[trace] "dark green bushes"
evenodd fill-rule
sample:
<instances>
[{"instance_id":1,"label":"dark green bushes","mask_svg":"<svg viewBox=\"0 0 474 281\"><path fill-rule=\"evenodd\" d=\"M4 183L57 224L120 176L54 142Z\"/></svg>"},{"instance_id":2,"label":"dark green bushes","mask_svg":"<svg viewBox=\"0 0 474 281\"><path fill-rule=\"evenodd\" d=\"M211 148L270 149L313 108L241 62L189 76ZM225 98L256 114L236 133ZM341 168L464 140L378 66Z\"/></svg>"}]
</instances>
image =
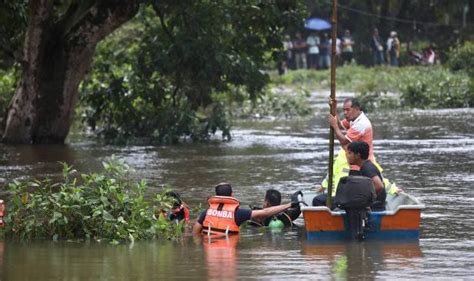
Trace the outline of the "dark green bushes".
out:
<instances>
[{"instance_id":1,"label":"dark green bushes","mask_svg":"<svg viewBox=\"0 0 474 281\"><path fill-rule=\"evenodd\" d=\"M126 175L129 169L127 165L114 159L104 164L104 173L79 174L70 166L63 164L63 178L61 182L55 183L49 179L20 182L16 181L8 186L12 197L8 200L5 220L5 237L24 240L35 239L81 239L108 240L114 242L126 240L147 239L158 237L170 239L179 237L184 227L183 223L178 224L168 221L162 216L155 215L157 207L170 207L172 203L171 199L161 194L157 195L152 202L145 200L144 195L147 187L144 181L133 184L127 180Z\"/></svg>"},{"instance_id":2,"label":"dark green bushes","mask_svg":"<svg viewBox=\"0 0 474 281\"><path fill-rule=\"evenodd\" d=\"M5 71L0 69L0 112L5 113L8 106L14 93L16 84L16 77L14 69L13 68L8 71Z\"/></svg>"},{"instance_id":3,"label":"dark green bushes","mask_svg":"<svg viewBox=\"0 0 474 281\"><path fill-rule=\"evenodd\" d=\"M261 70L270 58L265 55L269 52L276 52L282 45L283 27L299 24L306 6L298 2L281 4L261 2L255 5L237 5L231 1L212 2L206 1L155 1L151 6L141 10L138 16L98 45L92 72L81 88L82 117L86 124L108 141L114 142L136 138L143 138L155 143L176 143L182 138L190 138L195 141L206 140L219 130L226 139L230 139L230 123L226 111L219 100L212 99L216 95L232 95L231 88L241 87L249 94L246 98L254 100L261 95L269 79Z\"/></svg>"},{"instance_id":4,"label":"dark green bushes","mask_svg":"<svg viewBox=\"0 0 474 281\"><path fill-rule=\"evenodd\" d=\"M466 72L472 79L474 76L474 42L467 41L462 45L452 48L448 54L448 58L447 65L452 71L461 71Z\"/></svg>"}]
</instances>

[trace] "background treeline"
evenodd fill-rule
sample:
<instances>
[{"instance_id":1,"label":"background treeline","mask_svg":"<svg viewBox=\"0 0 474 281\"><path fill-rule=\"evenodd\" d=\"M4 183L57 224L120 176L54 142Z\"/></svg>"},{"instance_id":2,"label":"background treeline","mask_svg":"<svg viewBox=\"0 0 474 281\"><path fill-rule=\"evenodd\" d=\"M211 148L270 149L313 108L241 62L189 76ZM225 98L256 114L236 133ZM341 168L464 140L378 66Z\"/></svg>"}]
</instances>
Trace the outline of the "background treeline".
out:
<instances>
[{"instance_id":1,"label":"background treeline","mask_svg":"<svg viewBox=\"0 0 474 281\"><path fill-rule=\"evenodd\" d=\"M128 1L137 5L127 10L131 16L123 25L97 44L92 61L83 77L73 77L78 86L77 94L60 88L63 92L58 94L55 86L63 82L60 70L53 78L59 80L44 79L48 84L39 88L44 92L32 92L33 108L40 113L27 118L36 118L37 131L11 128L3 134L4 140L19 140L8 136L12 131L30 133L19 141L29 143L64 142L64 136L54 136L54 118L69 118L64 114L55 114L57 103L77 103L74 120L79 120L92 132L111 142L123 142L131 138L144 138L147 142L176 143L184 137L194 140L208 140L218 129L224 138L229 139L232 117L261 112L283 116L307 114L303 95L277 96L269 87L270 73L281 49L283 36L303 29L303 20L311 15L328 19L331 11L330 1ZM452 70L460 70L464 78L450 78L449 70L438 68L429 71L415 70L416 75L405 75L414 81L404 81L404 86L396 88L418 93L443 92L452 86L436 86L438 77L459 83L464 99L441 105L446 107L472 106L472 76L465 76L472 68L472 43L464 44L472 39L472 18L469 3L465 1L413 1L339 1L339 34L347 28L353 31L357 51L367 52L371 29L377 26L382 36L392 30L397 30L402 41L434 42L443 55L443 62L449 61ZM93 25L101 18L86 18L94 11L104 12L104 17L117 10L115 1L2 1L0 8L0 110L4 113L3 128L7 122L8 112L12 112L12 96L19 94L30 66L26 47L26 31L37 23L32 20L32 3L48 5L51 16L42 23L48 27L46 37L53 46L60 48L66 23L73 25L83 22ZM431 107L435 104L413 94L402 105ZM391 73L377 82L371 82L371 77L365 76L366 84L364 92L378 93L377 85L392 77ZM58 61L43 69L57 71ZM328 78L311 75L310 79L319 79L322 84ZM66 135L70 125L67 120L64 124ZM51 101L42 99L50 95L56 97ZM46 63L56 56L48 54ZM429 90L434 87L442 90ZM449 57L451 47L453 56Z\"/></svg>"}]
</instances>

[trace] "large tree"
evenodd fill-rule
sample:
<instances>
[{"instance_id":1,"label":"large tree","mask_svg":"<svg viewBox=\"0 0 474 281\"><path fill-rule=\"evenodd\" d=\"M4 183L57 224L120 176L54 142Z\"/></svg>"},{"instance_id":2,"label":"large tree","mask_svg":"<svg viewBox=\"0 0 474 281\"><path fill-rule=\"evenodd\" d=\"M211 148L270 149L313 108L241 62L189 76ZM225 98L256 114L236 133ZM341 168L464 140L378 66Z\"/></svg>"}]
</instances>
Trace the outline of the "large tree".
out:
<instances>
[{"instance_id":1,"label":"large tree","mask_svg":"<svg viewBox=\"0 0 474 281\"><path fill-rule=\"evenodd\" d=\"M268 54L276 52L281 45L281 36L286 26L297 21L299 25L305 16L298 13L301 2L284 0L270 1L253 1L211 0L202 1L188 0L95 0L29 0L20 0L12 3L6 0L1 0L0 21L13 15L10 20L17 20L16 14L24 14L24 29L19 28L18 33L0 26L0 35L11 38L16 36L24 39L21 53L15 52L10 40L0 40L0 68L2 63L1 57L7 55L21 65L21 76L6 117L3 141L7 143L63 143L68 134L78 94L78 88L90 66L97 43L119 26L137 14L140 1L152 8L143 9L144 14L152 9L154 20L148 21L140 48L132 58L130 64L138 66L132 70L144 76L127 74L114 80L128 82L139 81L140 86L126 91L114 91L117 82L107 86L106 92L116 92L119 101L137 96L150 110L152 117L164 119L170 117L195 115L197 108L211 103L211 94L229 89L229 85L244 86L253 97L264 85L268 77L260 72ZM125 114L125 121L132 119L140 124L151 122L139 109L136 120ZM172 104L176 114L162 111L168 96L171 96ZM143 99L140 90L144 91L148 99ZM102 101L99 102L99 113L103 110ZM148 133L140 126L136 126L140 132ZM119 121L116 127L122 128L124 122ZM94 90L91 98L96 99L97 94ZM108 96L104 96L104 103L109 102ZM181 114L184 108L190 112Z\"/></svg>"},{"instance_id":2,"label":"large tree","mask_svg":"<svg viewBox=\"0 0 474 281\"><path fill-rule=\"evenodd\" d=\"M84 77L91 63L96 45L101 40L122 24L132 18L138 11L139 1L128 0L66 1L32 0L28 2L27 23L22 51L16 58L20 63L22 70L15 93L7 112L3 137L3 141L7 143L63 143L68 134L78 94L78 86ZM4 52L15 56L15 52L10 52L4 44ZM16 8L13 3L10 8Z\"/></svg>"}]
</instances>

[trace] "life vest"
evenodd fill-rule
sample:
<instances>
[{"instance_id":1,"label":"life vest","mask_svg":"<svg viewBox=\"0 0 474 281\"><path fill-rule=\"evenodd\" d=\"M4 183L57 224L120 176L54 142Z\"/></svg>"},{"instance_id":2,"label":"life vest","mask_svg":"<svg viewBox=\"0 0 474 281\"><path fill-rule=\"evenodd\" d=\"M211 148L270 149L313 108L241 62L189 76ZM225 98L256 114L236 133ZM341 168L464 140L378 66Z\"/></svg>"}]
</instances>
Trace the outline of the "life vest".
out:
<instances>
[{"instance_id":1,"label":"life vest","mask_svg":"<svg viewBox=\"0 0 474 281\"><path fill-rule=\"evenodd\" d=\"M208 199L209 207L206 212L205 218L203 222L203 234L212 235L220 235L235 234L239 233L239 227L235 221L235 212L240 204L238 200L232 197L222 196L214 196Z\"/></svg>"},{"instance_id":2,"label":"life vest","mask_svg":"<svg viewBox=\"0 0 474 281\"><path fill-rule=\"evenodd\" d=\"M184 203L179 206L180 207L172 208L171 210L167 211L163 209L160 209L160 211L161 215L171 221L176 220L178 221L185 220L185 223L189 223L189 220L190 214L188 206Z\"/></svg>"},{"instance_id":3,"label":"life vest","mask_svg":"<svg viewBox=\"0 0 474 281\"><path fill-rule=\"evenodd\" d=\"M334 159L333 168L333 183L332 196L334 197L336 194L337 187L339 182L342 177L348 176L351 169L347 159L346 152L343 148L341 148L337 155L338 156ZM328 176L327 174L321 185L324 189L328 189ZM379 170L382 174L383 169L381 167L374 159L372 162Z\"/></svg>"}]
</instances>

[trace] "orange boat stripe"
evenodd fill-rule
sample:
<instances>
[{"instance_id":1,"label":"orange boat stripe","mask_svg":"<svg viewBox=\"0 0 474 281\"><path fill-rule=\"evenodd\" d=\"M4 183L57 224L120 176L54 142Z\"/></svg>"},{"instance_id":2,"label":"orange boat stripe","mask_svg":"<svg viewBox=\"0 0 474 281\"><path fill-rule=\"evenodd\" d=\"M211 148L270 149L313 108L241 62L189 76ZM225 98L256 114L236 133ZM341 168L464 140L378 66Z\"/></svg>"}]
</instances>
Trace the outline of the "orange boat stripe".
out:
<instances>
[{"instance_id":1,"label":"orange boat stripe","mask_svg":"<svg viewBox=\"0 0 474 281\"><path fill-rule=\"evenodd\" d=\"M344 231L344 221L342 216L333 216L327 211L308 211L303 213L306 229L308 231Z\"/></svg>"},{"instance_id":2,"label":"orange boat stripe","mask_svg":"<svg viewBox=\"0 0 474 281\"><path fill-rule=\"evenodd\" d=\"M421 210L417 209L407 209L405 210L400 210L394 215L383 216L381 219L381 230L418 230L420 225L420 219Z\"/></svg>"}]
</instances>

